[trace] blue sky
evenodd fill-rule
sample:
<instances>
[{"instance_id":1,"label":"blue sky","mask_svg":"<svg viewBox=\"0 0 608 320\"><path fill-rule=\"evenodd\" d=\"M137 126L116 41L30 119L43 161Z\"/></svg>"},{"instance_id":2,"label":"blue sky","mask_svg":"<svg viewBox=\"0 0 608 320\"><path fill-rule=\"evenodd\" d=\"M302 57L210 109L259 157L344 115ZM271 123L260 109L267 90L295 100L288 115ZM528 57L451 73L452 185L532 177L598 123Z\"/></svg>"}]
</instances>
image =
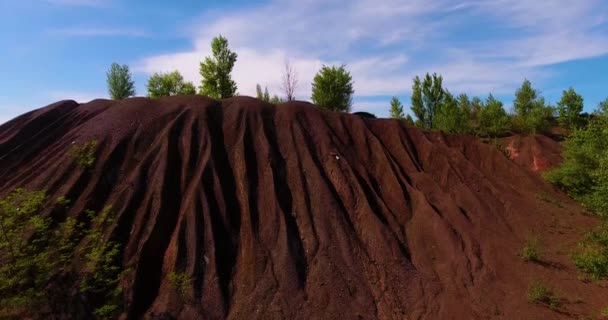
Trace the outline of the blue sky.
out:
<instances>
[{"instance_id":1,"label":"blue sky","mask_svg":"<svg viewBox=\"0 0 608 320\"><path fill-rule=\"evenodd\" d=\"M525 77L530 79L550 103L556 103L563 90L572 86L585 97L585 111L592 111L600 101L608 97L608 0L565 1L561 0L348 0L248 1L75 0L0 0L0 88L0 123L25 112L62 99L73 99L82 102L107 95L105 73L112 61L130 65L139 95L146 95L145 84L151 73L179 70L186 79L199 83L199 62L210 53L209 43L219 33L228 37L231 48L239 54L233 74L241 94L254 95L256 82L267 86L272 93L279 93L282 66L287 58L295 68L299 79L297 99L309 100L311 79L323 64L346 64L355 82L354 110L365 110L381 116L387 115L390 96L398 96L407 107L413 76L435 71L443 75L445 85L453 94L463 93L485 97L490 92L511 107L514 93Z\"/></svg>"}]
</instances>

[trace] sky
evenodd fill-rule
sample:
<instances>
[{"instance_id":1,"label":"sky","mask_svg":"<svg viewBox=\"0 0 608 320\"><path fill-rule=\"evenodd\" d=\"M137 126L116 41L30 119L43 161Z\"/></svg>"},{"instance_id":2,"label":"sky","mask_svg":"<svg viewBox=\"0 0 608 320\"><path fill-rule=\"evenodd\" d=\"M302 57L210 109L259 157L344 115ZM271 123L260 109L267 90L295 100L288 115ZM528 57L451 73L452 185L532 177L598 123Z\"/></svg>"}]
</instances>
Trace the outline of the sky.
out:
<instances>
[{"instance_id":1,"label":"sky","mask_svg":"<svg viewBox=\"0 0 608 320\"><path fill-rule=\"evenodd\" d=\"M299 84L295 95L298 100L310 101L311 82L316 72L324 65L345 65L352 75L355 89L353 111L367 111L382 117L387 116L391 97L397 95L409 111L412 78L435 72L444 77L444 86L454 94L464 93L485 98L490 92L511 108L515 90L527 77L549 103L556 104L563 91L571 86L585 98L585 111L593 111L600 102L608 97L608 1L604 0L340 0L272 0L260 1L228 0L172 1L148 0L0 0L0 119L0 124L28 111L65 99L84 102L97 98L107 98L106 73L111 63L127 64L132 72L138 96L146 96L146 80L156 72L180 71L185 79L200 85L199 63L211 53L210 44L213 37L221 34L228 38L230 48L239 55L232 74L241 95L255 95L256 83L267 86L271 94L280 94L281 73L286 60L295 67Z\"/></svg>"}]
</instances>

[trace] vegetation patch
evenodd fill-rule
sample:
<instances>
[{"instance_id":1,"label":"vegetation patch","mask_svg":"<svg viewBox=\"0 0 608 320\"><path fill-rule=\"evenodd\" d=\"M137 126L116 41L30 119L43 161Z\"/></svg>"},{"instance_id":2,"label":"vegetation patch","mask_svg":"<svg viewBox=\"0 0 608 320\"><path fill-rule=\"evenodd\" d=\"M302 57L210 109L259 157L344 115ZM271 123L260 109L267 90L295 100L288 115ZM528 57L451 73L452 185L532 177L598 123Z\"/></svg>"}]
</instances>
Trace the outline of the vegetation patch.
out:
<instances>
[{"instance_id":1,"label":"vegetation patch","mask_svg":"<svg viewBox=\"0 0 608 320\"><path fill-rule=\"evenodd\" d=\"M69 154L80 167L85 168L89 168L93 166L96 160L95 155L96 149L97 151L98 141L96 140L92 140L88 142L81 145L74 145L69 149Z\"/></svg>"},{"instance_id":2,"label":"vegetation patch","mask_svg":"<svg viewBox=\"0 0 608 320\"><path fill-rule=\"evenodd\" d=\"M553 310L557 310L561 307L561 302L559 298L555 295L549 287L540 281L534 281L529 286L527 295L529 303L541 304L547 306Z\"/></svg>"},{"instance_id":3,"label":"vegetation patch","mask_svg":"<svg viewBox=\"0 0 608 320\"><path fill-rule=\"evenodd\" d=\"M62 221L55 221L50 217L46 217L41 213L48 199L44 191L28 191L24 189L16 189L0 201L0 262L0 318L25 318L34 311L38 317L46 314L55 316L62 315L75 318L83 317L83 309L74 306L87 300L87 305L93 307L96 318L114 318L120 309L121 299L119 282L123 274L120 267L118 244L107 239L103 234L111 220L111 208L107 207L98 214L88 211L89 224L71 216ZM66 206L67 199L60 197L56 202L60 209Z\"/></svg>"},{"instance_id":4,"label":"vegetation patch","mask_svg":"<svg viewBox=\"0 0 608 320\"><path fill-rule=\"evenodd\" d=\"M539 261L541 253L540 252L540 239L537 235L533 235L528 237L522 249L521 256L524 261Z\"/></svg>"},{"instance_id":5,"label":"vegetation patch","mask_svg":"<svg viewBox=\"0 0 608 320\"><path fill-rule=\"evenodd\" d=\"M168 278L171 285L177 293L180 298L185 301L189 298L191 293L190 290L190 286L191 278L184 272L172 272L168 274Z\"/></svg>"},{"instance_id":6,"label":"vegetation patch","mask_svg":"<svg viewBox=\"0 0 608 320\"><path fill-rule=\"evenodd\" d=\"M584 239L579 244L576 252L572 256L575 266L587 276L593 280L599 280L608 278L608 223L604 223L604 225L592 232L588 233Z\"/></svg>"}]
</instances>

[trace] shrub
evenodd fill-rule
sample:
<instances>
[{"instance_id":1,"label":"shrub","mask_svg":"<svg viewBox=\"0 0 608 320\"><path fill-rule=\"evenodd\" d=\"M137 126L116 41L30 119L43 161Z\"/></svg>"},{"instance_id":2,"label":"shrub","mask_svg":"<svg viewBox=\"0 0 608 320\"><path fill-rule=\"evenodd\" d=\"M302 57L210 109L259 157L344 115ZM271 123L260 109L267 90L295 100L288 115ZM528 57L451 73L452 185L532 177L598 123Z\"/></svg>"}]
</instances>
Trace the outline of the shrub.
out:
<instances>
[{"instance_id":1,"label":"shrub","mask_svg":"<svg viewBox=\"0 0 608 320\"><path fill-rule=\"evenodd\" d=\"M174 71L170 73L154 73L149 79L147 84L148 94L149 98L158 98L166 96L185 95L192 95L197 94L194 85L190 82L184 82L183 76L177 71Z\"/></svg>"},{"instance_id":2,"label":"shrub","mask_svg":"<svg viewBox=\"0 0 608 320\"><path fill-rule=\"evenodd\" d=\"M527 297L530 303L542 304L547 306L553 310L557 310L561 306L561 302L559 298L553 294L551 289L546 286L543 282L539 281L534 281L529 285Z\"/></svg>"},{"instance_id":3,"label":"shrub","mask_svg":"<svg viewBox=\"0 0 608 320\"><path fill-rule=\"evenodd\" d=\"M191 280L186 273L182 272L172 272L168 274L168 279L172 286L176 291L181 300L187 300L190 295L190 284Z\"/></svg>"},{"instance_id":4,"label":"shrub","mask_svg":"<svg viewBox=\"0 0 608 320\"><path fill-rule=\"evenodd\" d=\"M537 235L533 235L528 237L522 249L521 256L524 261L539 261L540 257L540 240L538 236Z\"/></svg>"},{"instance_id":5,"label":"shrub","mask_svg":"<svg viewBox=\"0 0 608 320\"><path fill-rule=\"evenodd\" d=\"M95 161L95 153L97 149L98 144L98 140L92 140L82 145L74 145L69 149L69 154L75 161L79 166L86 169L92 167Z\"/></svg>"},{"instance_id":6,"label":"shrub","mask_svg":"<svg viewBox=\"0 0 608 320\"><path fill-rule=\"evenodd\" d=\"M74 296L74 288L81 288L80 294L87 300L87 304L95 309L95 314L101 318L115 317L121 303L120 298L121 289L118 283L124 273L120 271L119 248L117 244L104 238L102 232L112 220L109 206L98 215L88 211L92 220L89 228L75 218L69 217L62 221L54 221L49 217L42 216L41 211L48 198L43 190L30 192L23 189L16 189L0 201L0 259L3 263L0 267L0 318L20 318L32 313L42 316L46 309L55 316L60 315L68 316L74 310L69 310L66 306L83 301ZM63 196L56 201L59 208L65 208L67 201ZM85 268L80 264L73 261L82 261ZM82 243L80 250L75 249Z\"/></svg>"},{"instance_id":7,"label":"shrub","mask_svg":"<svg viewBox=\"0 0 608 320\"><path fill-rule=\"evenodd\" d=\"M608 216L608 169L608 117L599 117L591 120L586 128L575 129L564 144L564 160L560 166L546 173L545 178L567 193L576 200L581 202L585 207L601 216Z\"/></svg>"},{"instance_id":8,"label":"shrub","mask_svg":"<svg viewBox=\"0 0 608 320\"><path fill-rule=\"evenodd\" d=\"M608 278L608 223L606 223L595 231L589 233L579 244L577 251L571 256L576 267L586 275L592 279L597 280Z\"/></svg>"},{"instance_id":9,"label":"shrub","mask_svg":"<svg viewBox=\"0 0 608 320\"><path fill-rule=\"evenodd\" d=\"M601 316L603 317L607 317L608 319L608 306L604 308L601 311Z\"/></svg>"}]
</instances>

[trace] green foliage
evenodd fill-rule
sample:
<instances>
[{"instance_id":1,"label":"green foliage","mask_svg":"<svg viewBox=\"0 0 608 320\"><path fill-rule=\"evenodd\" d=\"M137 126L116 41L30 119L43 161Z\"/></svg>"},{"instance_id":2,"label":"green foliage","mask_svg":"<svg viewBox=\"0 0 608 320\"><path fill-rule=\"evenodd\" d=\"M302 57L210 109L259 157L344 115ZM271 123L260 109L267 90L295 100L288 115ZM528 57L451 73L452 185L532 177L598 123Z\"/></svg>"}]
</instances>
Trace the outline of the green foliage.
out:
<instances>
[{"instance_id":1,"label":"green foliage","mask_svg":"<svg viewBox=\"0 0 608 320\"><path fill-rule=\"evenodd\" d=\"M91 220L90 228L85 228L85 223L69 216L62 221L55 221L49 217L42 216L40 212L47 198L43 191L29 192L23 189L16 189L0 201L0 259L3 263L0 267L0 318L9 317L20 318L31 313L39 315L46 310L54 315L64 314L70 299L79 300L74 295L74 288L81 288L80 293L89 301L89 305L96 308L95 313L99 319L114 317L119 310L121 289L118 283L122 276L118 256L119 248L116 243L104 239L101 232L112 222L110 209L106 208L97 216L89 211ZM65 208L70 202L64 197L60 197L56 201L59 209ZM85 268L80 267L75 261L82 261Z\"/></svg>"},{"instance_id":2,"label":"green foliage","mask_svg":"<svg viewBox=\"0 0 608 320\"><path fill-rule=\"evenodd\" d=\"M526 79L521 86L516 92L516 97L514 101L514 106L516 114L513 118L513 127L524 133L533 134L545 132L549 130L551 125L551 121L554 113L554 108L550 106L546 105L544 98L539 96L538 91L532 88L530 81Z\"/></svg>"},{"instance_id":3,"label":"green foliage","mask_svg":"<svg viewBox=\"0 0 608 320\"><path fill-rule=\"evenodd\" d=\"M608 117L598 117L591 120L585 128L574 130L564 144L564 160L560 166L546 173L545 178L566 192L574 199L581 202L586 208L602 216L608 217L608 170Z\"/></svg>"},{"instance_id":4,"label":"green foliage","mask_svg":"<svg viewBox=\"0 0 608 320\"><path fill-rule=\"evenodd\" d=\"M410 117L412 116L408 114L405 119L405 123L406 123L410 125L415 125L415 123L412 117Z\"/></svg>"},{"instance_id":5,"label":"green foliage","mask_svg":"<svg viewBox=\"0 0 608 320\"><path fill-rule=\"evenodd\" d=\"M539 281L534 281L529 285L527 297L530 303L542 304L547 306L553 310L557 310L561 306L561 302L559 298L553 294L551 289L544 284L543 282Z\"/></svg>"},{"instance_id":6,"label":"green foliage","mask_svg":"<svg viewBox=\"0 0 608 320\"><path fill-rule=\"evenodd\" d=\"M280 98L276 95L274 95L271 97L267 88L266 86L264 91L262 91L260 84L256 84L256 95L257 99L273 104L279 104L284 102L284 100Z\"/></svg>"},{"instance_id":7,"label":"green foliage","mask_svg":"<svg viewBox=\"0 0 608 320\"><path fill-rule=\"evenodd\" d=\"M537 235L533 235L528 237L522 249L521 256L524 261L539 261L541 253L540 252L540 239Z\"/></svg>"},{"instance_id":8,"label":"green foliage","mask_svg":"<svg viewBox=\"0 0 608 320\"><path fill-rule=\"evenodd\" d=\"M191 293L190 288L191 279L186 273L182 272L172 272L168 274L168 278L171 285L178 295L184 301L188 299Z\"/></svg>"},{"instance_id":9,"label":"green foliage","mask_svg":"<svg viewBox=\"0 0 608 320\"><path fill-rule=\"evenodd\" d=\"M580 127L582 123L580 114L583 110L584 101L582 96L576 93L576 92L571 86L568 91L564 91L561 99L557 105L558 118L559 124L563 127L570 129L576 128Z\"/></svg>"},{"instance_id":10,"label":"green foliage","mask_svg":"<svg viewBox=\"0 0 608 320\"><path fill-rule=\"evenodd\" d=\"M601 316L604 317L608 317L608 306L604 307L600 312Z\"/></svg>"},{"instance_id":11,"label":"green foliage","mask_svg":"<svg viewBox=\"0 0 608 320\"><path fill-rule=\"evenodd\" d=\"M390 104L390 114L391 118L395 119L404 120L405 116L403 110L403 106L397 97L392 97Z\"/></svg>"},{"instance_id":12,"label":"green foliage","mask_svg":"<svg viewBox=\"0 0 608 320\"><path fill-rule=\"evenodd\" d=\"M473 119L477 119L480 111L483 105L483 101L478 97L474 97L471 101L470 103L471 111L471 118Z\"/></svg>"},{"instance_id":13,"label":"green foliage","mask_svg":"<svg viewBox=\"0 0 608 320\"><path fill-rule=\"evenodd\" d=\"M92 140L88 142L81 145L72 145L68 153L75 161L79 166L86 169L92 167L96 160L95 155L96 149L97 151L98 141L96 140Z\"/></svg>"},{"instance_id":14,"label":"green foliage","mask_svg":"<svg viewBox=\"0 0 608 320\"><path fill-rule=\"evenodd\" d=\"M118 63L113 63L107 73L107 80L108 90L111 98L115 100L120 100L135 95L135 88L134 83L131 78L131 74L127 65L122 65L121 67Z\"/></svg>"},{"instance_id":15,"label":"green foliage","mask_svg":"<svg viewBox=\"0 0 608 320\"><path fill-rule=\"evenodd\" d=\"M497 100L490 94L484 104L479 105L479 108L477 112L478 126L479 133L491 136L495 136L500 133L509 130L510 120L508 115L504 109L501 101Z\"/></svg>"},{"instance_id":16,"label":"green foliage","mask_svg":"<svg viewBox=\"0 0 608 320\"><path fill-rule=\"evenodd\" d=\"M458 104L462 101L456 100L446 89L442 103L436 106L434 125L435 128L448 133L465 133L470 131L470 111L468 111L468 106L462 106Z\"/></svg>"},{"instance_id":17,"label":"green foliage","mask_svg":"<svg viewBox=\"0 0 608 320\"><path fill-rule=\"evenodd\" d=\"M149 98L158 98L167 96L196 94L194 86L191 82L184 82L183 76L177 71L174 71L170 73L156 73L150 77L147 84L148 94Z\"/></svg>"},{"instance_id":18,"label":"green foliage","mask_svg":"<svg viewBox=\"0 0 608 320\"><path fill-rule=\"evenodd\" d=\"M608 117L608 99L607 97L604 101L600 102L596 111L595 110L595 115L602 117Z\"/></svg>"},{"instance_id":19,"label":"green foliage","mask_svg":"<svg viewBox=\"0 0 608 320\"><path fill-rule=\"evenodd\" d=\"M461 111L468 122L472 117L472 104L470 100L469 99L468 95L464 94L460 94L457 99L458 101L458 106Z\"/></svg>"},{"instance_id":20,"label":"green foliage","mask_svg":"<svg viewBox=\"0 0 608 320\"><path fill-rule=\"evenodd\" d=\"M604 223L601 227L594 231L587 234L585 238L579 244L576 252L571 256L576 267L586 275L595 280L598 280L608 278L608 223Z\"/></svg>"},{"instance_id":21,"label":"green foliage","mask_svg":"<svg viewBox=\"0 0 608 320\"><path fill-rule=\"evenodd\" d=\"M343 65L339 67L331 66L333 67L323 66L313 79L311 101L322 109L327 110L345 112L349 112L352 105L352 96L354 93L352 78L350 72L346 71L345 66Z\"/></svg>"},{"instance_id":22,"label":"green foliage","mask_svg":"<svg viewBox=\"0 0 608 320\"><path fill-rule=\"evenodd\" d=\"M200 73L202 77L202 83L200 87L200 94L217 99L229 98L236 95L237 87L236 83L232 80L231 75L232 70L237 59L237 54L231 51L228 46L228 40L224 37L220 35L212 40L211 46L212 50L212 56L205 58L204 62L200 62Z\"/></svg>"},{"instance_id":23,"label":"green foliage","mask_svg":"<svg viewBox=\"0 0 608 320\"><path fill-rule=\"evenodd\" d=\"M412 103L412 111L417 118L417 122L422 128L431 129L435 128L435 119L436 113L440 106L444 102L445 91L442 86L443 78L435 73L432 76L427 73L423 82L417 75L414 79L413 89L411 101Z\"/></svg>"}]
</instances>

